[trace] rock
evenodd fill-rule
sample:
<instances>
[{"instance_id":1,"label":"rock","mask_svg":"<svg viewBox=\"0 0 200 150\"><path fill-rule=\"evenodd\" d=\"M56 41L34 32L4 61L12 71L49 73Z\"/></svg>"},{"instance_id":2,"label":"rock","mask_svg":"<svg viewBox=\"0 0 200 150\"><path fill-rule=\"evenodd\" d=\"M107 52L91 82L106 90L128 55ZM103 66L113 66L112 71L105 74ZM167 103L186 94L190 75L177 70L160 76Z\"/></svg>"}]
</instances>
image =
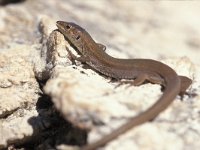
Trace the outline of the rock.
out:
<instances>
[{"instance_id":1,"label":"rock","mask_svg":"<svg viewBox=\"0 0 200 150\"><path fill-rule=\"evenodd\" d=\"M47 53L48 57L47 62L52 62L54 67L51 71L51 77L47 82L44 88L44 92L51 97L53 102L58 110L63 114L63 117L74 125L82 129L91 130L89 134L89 143L93 142L107 134L127 121L133 116L136 115L145 110L155 102L161 94L160 87L159 85L148 84L137 87L128 87L125 85L116 88L118 83L109 83L110 79L99 75L99 73L91 69L83 69L85 65L74 65L70 64L70 55L66 53L68 48L72 53L76 51L66 41L64 37L59 32L55 31L50 35L48 42L50 46ZM150 131L148 137L153 137L153 141L146 140L147 146L155 143L154 139L158 140L157 137L162 136L171 139L178 137L173 135L168 135L169 123L171 121L177 121L178 118L173 117L186 112L182 109L175 110L180 107L189 110L185 105L176 100L167 110L157 117L153 124L151 122L144 124L144 130L141 126L131 130L121 138L108 144L108 148L120 149L121 145L125 146L129 149L136 143L131 143L130 139L136 138L137 132L141 131L141 136L147 132L146 130L151 130L152 127L158 133L153 135ZM190 76L194 73L194 66L188 58L184 57L179 60L173 59L167 61L169 65L183 74ZM165 121L163 129L159 132L160 121ZM151 97L145 96L143 95L151 95ZM174 140L170 140L171 144L172 144ZM141 130L137 131L138 128L142 128ZM163 141L158 141L164 143L165 138ZM142 98L143 103L140 102ZM182 144L180 139L180 145Z\"/></svg>"},{"instance_id":2,"label":"rock","mask_svg":"<svg viewBox=\"0 0 200 150\"><path fill-rule=\"evenodd\" d=\"M104 0L92 2L88 1L46 1L37 0L28 1L18 4L10 4L0 8L0 14L0 83L0 148L49 149L76 149L80 146L93 142L111 132L135 115L145 110L154 103L162 94L160 86L148 83L138 87L124 85L116 87L119 82L110 82L111 79L98 73L80 62L73 62L67 50L77 55L73 47L66 41L61 33L56 30L55 21L60 20L75 22L85 28L98 43L102 43L107 46L106 52L115 57L126 58L149 58L164 62L170 66L180 74L192 78L193 84L188 90L189 95L185 95L182 101L178 95L170 107L152 121L132 129L106 145L103 149L146 149L150 150L161 149L170 150L175 148L179 150L186 149L198 150L200 146L199 141L200 124L199 115L199 97L200 89L199 56L199 8L198 3L158 2L153 3L109 1ZM179 9L175 6L179 4Z\"/></svg>"},{"instance_id":3,"label":"rock","mask_svg":"<svg viewBox=\"0 0 200 150\"><path fill-rule=\"evenodd\" d=\"M24 45L13 45L9 50L5 50L0 52L0 68L1 72L0 81L0 113L1 121L0 126L1 130L0 137L0 147L6 146L8 141L11 143L14 143L20 139L23 140L29 136L33 133L32 126L28 124L27 120L31 117L35 116L37 114L35 109L37 100L38 100L40 91L39 85L36 79L34 74L33 67L34 66L32 61L34 57L39 57L35 51L34 53L36 47Z\"/></svg>"}]
</instances>

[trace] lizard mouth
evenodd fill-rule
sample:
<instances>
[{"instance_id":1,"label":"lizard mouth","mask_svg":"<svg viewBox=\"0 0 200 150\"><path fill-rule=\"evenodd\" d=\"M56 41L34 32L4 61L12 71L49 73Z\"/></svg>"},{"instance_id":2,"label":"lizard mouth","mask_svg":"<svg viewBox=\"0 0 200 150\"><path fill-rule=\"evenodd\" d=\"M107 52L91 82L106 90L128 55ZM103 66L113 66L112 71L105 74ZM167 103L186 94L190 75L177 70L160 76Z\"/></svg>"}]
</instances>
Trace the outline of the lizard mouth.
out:
<instances>
[{"instance_id":1,"label":"lizard mouth","mask_svg":"<svg viewBox=\"0 0 200 150\"><path fill-rule=\"evenodd\" d=\"M62 21L57 21L56 24L57 28L62 32L64 29L64 22Z\"/></svg>"}]
</instances>

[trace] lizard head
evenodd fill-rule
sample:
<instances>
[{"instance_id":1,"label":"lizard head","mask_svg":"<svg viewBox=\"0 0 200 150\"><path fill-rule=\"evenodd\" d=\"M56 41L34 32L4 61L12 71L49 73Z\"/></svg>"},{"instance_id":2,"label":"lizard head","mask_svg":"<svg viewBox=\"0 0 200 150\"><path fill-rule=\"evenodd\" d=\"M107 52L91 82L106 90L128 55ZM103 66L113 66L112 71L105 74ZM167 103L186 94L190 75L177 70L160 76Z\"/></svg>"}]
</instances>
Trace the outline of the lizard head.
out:
<instances>
[{"instance_id":1,"label":"lizard head","mask_svg":"<svg viewBox=\"0 0 200 150\"><path fill-rule=\"evenodd\" d=\"M57 21L56 24L58 28L59 31L72 43L75 47L80 48L81 48L81 44L84 43L83 38L84 34L82 34L87 32L82 28L76 24L71 22Z\"/></svg>"},{"instance_id":2,"label":"lizard head","mask_svg":"<svg viewBox=\"0 0 200 150\"><path fill-rule=\"evenodd\" d=\"M76 47L81 54L85 55L90 51L98 49L98 47L92 48L88 48L88 46L98 46L92 38L87 31L78 25L74 23L71 22L57 21L56 24L58 28L58 29L66 38L72 45Z\"/></svg>"}]
</instances>

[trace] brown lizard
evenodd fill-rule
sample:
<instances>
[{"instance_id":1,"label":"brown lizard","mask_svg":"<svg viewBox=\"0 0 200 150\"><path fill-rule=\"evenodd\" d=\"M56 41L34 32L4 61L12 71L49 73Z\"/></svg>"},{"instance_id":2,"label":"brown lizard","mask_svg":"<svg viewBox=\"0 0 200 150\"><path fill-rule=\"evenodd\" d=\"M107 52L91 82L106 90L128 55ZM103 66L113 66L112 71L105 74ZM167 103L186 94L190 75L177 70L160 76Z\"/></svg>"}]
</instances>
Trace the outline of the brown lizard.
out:
<instances>
[{"instance_id":1,"label":"brown lizard","mask_svg":"<svg viewBox=\"0 0 200 150\"><path fill-rule=\"evenodd\" d=\"M163 94L158 101L145 111L138 115L132 118L126 123L101 139L96 142L92 143L81 148L81 150L93 150L104 145L108 142L112 140L128 130L136 126L146 122L153 119L160 113L168 107L178 94L183 94L193 81L185 76L178 76L174 70L165 64L161 62L150 59L123 59L115 58L107 54L104 46L95 42L86 30L76 24L68 22L61 21L57 21L57 26L59 30L81 54L81 56L77 57L71 53L72 58L87 64L93 68L97 71L107 76L117 79L133 79L132 84L137 86L142 84L146 81L162 85L165 89Z\"/></svg>"}]
</instances>

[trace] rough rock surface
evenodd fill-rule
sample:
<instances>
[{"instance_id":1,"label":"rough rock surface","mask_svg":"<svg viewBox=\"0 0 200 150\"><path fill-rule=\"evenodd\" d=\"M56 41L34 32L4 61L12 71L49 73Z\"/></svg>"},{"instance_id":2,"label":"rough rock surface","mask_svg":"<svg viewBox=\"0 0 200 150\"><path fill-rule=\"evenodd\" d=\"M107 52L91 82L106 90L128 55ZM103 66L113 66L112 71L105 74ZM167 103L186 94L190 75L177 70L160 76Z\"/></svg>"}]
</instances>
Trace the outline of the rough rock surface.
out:
<instances>
[{"instance_id":1,"label":"rough rock surface","mask_svg":"<svg viewBox=\"0 0 200 150\"><path fill-rule=\"evenodd\" d=\"M138 87L123 85L116 88L119 82L110 82L110 79L96 72L87 66L77 62L73 65L66 48L76 54L74 50L64 38L62 34L56 30L55 21L64 20L78 23L88 31L96 41L107 46L106 52L115 57L128 58L151 58L165 63L175 69L178 74L190 77L194 82L188 90L189 95L184 96L182 101L179 95L166 111L162 112L155 120L148 122L129 131L106 145L103 149L117 149L137 150L141 149L156 150L185 150L189 149L198 150L200 146L199 140L200 136L200 74L199 70L200 38L199 2L157 2L111 1L102 0L98 1L51 0L47 1L37 0L29 0L16 4L12 4L0 7L0 114L0 148L52 149L50 148L64 149L75 148L69 145L79 146L95 141L127 121L131 117L145 110L155 102L162 93L159 85L145 84Z\"/></svg>"}]
</instances>

